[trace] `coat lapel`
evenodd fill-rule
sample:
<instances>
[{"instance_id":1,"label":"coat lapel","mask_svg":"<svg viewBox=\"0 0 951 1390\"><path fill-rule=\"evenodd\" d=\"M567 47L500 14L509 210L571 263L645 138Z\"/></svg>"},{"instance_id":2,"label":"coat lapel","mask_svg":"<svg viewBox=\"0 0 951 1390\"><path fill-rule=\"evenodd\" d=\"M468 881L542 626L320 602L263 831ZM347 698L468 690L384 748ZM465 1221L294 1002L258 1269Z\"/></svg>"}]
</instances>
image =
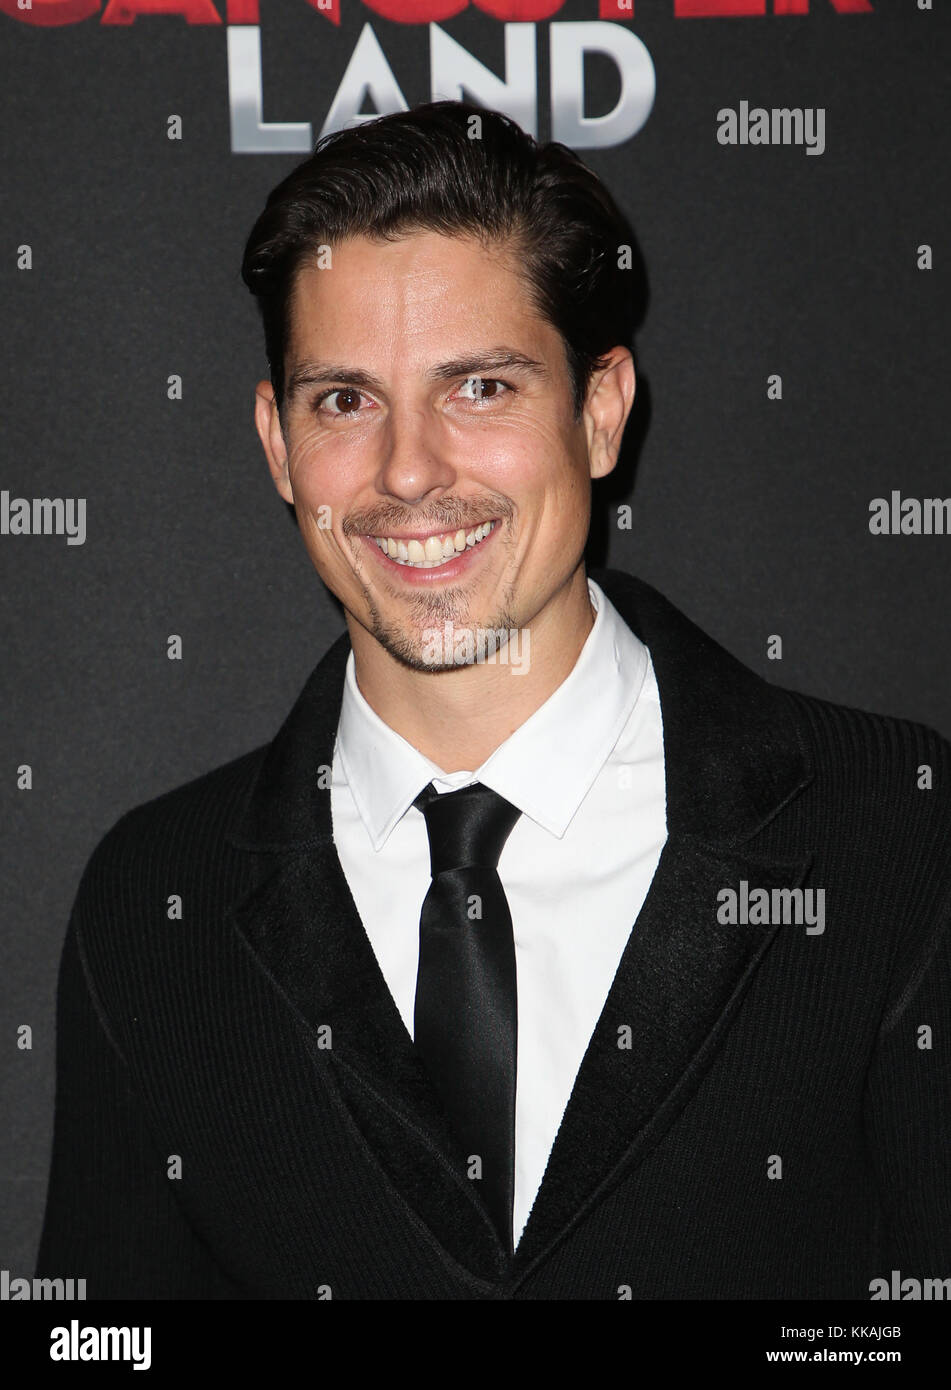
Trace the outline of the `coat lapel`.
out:
<instances>
[{"instance_id":1,"label":"coat lapel","mask_svg":"<svg viewBox=\"0 0 951 1390\"><path fill-rule=\"evenodd\" d=\"M798 886L808 867L808 858L779 862L721 850L686 836L676 836L665 844L651 888L638 916L578 1074L540 1188L516 1253L515 1274L522 1277L653 1147L676 1118L702 1078L777 927L720 924L717 919L717 892L743 880L767 889Z\"/></svg>"},{"instance_id":2,"label":"coat lapel","mask_svg":"<svg viewBox=\"0 0 951 1390\"><path fill-rule=\"evenodd\" d=\"M777 927L720 925L716 893L742 880L767 889L799 886L809 866L808 851L782 862L756 853L755 836L812 779L803 748L772 687L737 662L645 583L611 571L593 575L652 654L661 699L667 787L668 840L582 1063L529 1220L509 1269L487 1216L458 1162L444 1112L413 1047L364 931L333 844L329 788L321 790L318 768L331 766L349 642L341 636L317 667L267 753L231 842L258 857L258 884L230 915L233 924L304 1026L315 1065L324 1067L373 1159L449 1257L479 1280L521 1279L663 1135L702 1078ZM332 1028L332 1047L317 1047L320 1027Z\"/></svg>"},{"instance_id":3,"label":"coat lapel","mask_svg":"<svg viewBox=\"0 0 951 1390\"><path fill-rule=\"evenodd\" d=\"M269 877L230 914L233 923L302 1024L310 1058L346 1108L368 1155L402 1196L414 1214L463 1269L485 1280L498 1279L505 1269L493 1227L463 1173L443 1111L386 984L352 898L332 839L281 855Z\"/></svg>"},{"instance_id":4,"label":"coat lapel","mask_svg":"<svg viewBox=\"0 0 951 1390\"><path fill-rule=\"evenodd\" d=\"M230 921L303 1026L311 1057L343 1102L371 1158L401 1194L414 1215L466 1272L488 1282L503 1276L506 1263L492 1223L463 1172L443 1108L402 1021L360 919L333 842L329 783L322 789L318 769L331 767L349 645L346 635L337 641L316 669L267 753L241 820L229 837L235 846L258 856L257 886L229 912Z\"/></svg>"},{"instance_id":5,"label":"coat lapel","mask_svg":"<svg viewBox=\"0 0 951 1390\"><path fill-rule=\"evenodd\" d=\"M814 778L801 740L780 708L777 692L733 658L650 587L625 575L595 572L594 577L651 653L659 690L664 736L668 838L579 1071L538 1193L515 1255L514 1277L521 1280L663 1136L701 1081L778 926L722 924L718 919L718 893L743 881L768 890L800 886L812 860L808 851L784 860L756 852L749 842Z\"/></svg>"}]
</instances>

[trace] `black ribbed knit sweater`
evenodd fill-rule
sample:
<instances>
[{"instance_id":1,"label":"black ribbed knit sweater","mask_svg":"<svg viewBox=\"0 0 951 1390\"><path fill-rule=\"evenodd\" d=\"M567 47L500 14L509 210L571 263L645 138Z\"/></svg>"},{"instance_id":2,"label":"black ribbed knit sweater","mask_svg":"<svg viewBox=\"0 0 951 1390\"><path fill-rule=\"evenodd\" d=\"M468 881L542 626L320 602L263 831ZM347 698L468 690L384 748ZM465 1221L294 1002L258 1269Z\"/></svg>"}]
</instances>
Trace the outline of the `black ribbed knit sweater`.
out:
<instances>
[{"instance_id":1,"label":"black ribbed knit sweater","mask_svg":"<svg viewBox=\"0 0 951 1390\"><path fill-rule=\"evenodd\" d=\"M59 983L56 1116L50 1185L37 1274L86 1279L88 1298L485 1299L869 1298L872 1279L951 1277L951 748L927 727L835 706L770 685L741 665L646 584L616 572L594 575L653 656L664 723L669 838L583 1062L516 1258L507 1262L380 972L333 849L327 784L349 642L341 637L314 672L274 742L124 815L98 845L84 873L65 942ZM597 933L579 892L577 930Z\"/></svg>"}]
</instances>

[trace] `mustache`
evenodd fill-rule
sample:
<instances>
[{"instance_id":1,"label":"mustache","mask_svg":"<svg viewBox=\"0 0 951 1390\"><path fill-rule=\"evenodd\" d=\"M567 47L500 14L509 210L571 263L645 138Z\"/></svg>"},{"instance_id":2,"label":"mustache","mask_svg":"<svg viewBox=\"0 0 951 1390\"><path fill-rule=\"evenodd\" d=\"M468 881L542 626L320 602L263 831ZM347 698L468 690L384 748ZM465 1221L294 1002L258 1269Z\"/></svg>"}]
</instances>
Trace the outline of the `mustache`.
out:
<instances>
[{"instance_id":1,"label":"mustache","mask_svg":"<svg viewBox=\"0 0 951 1390\"><path fill-rule=\"evenodd\" d=\"M457 531L461 529L468 530L482 522L492 519L507 520L514 516L514 507L507 499L487 495L477 498L441 498L422 509L412 510L393 504L386 504L349 514L342 523L343 534L348 537L364 535L384 535L401 530Z\"/></svg>"}]
</instances>

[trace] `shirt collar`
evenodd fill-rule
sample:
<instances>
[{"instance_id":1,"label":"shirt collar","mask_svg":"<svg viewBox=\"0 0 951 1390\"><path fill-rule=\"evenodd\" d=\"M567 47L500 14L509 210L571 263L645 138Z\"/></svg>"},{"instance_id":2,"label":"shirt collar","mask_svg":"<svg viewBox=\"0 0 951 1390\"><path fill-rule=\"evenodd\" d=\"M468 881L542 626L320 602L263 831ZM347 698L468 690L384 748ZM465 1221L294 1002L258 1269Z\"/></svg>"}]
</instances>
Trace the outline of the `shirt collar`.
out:
<instances>
[{"instance_id":1,"label":"shirt collar","mask_svg":"<svg viewBox=\"0 0 951 1390\"><path fill-rule=\"evenodd\" d=\"M420 791L432 780L441 791L478 781L498 792L544 829L561 838L613 749L639 697L648 667L648 652L601 589L590 577L587 584L596 619L572 671L550 697L473 772L446 774L387 725L371 708L357 687L353 653L348 657L337 737L337 751L358 812L375 850L379 850Z\"/></svg>"}]
</instances>

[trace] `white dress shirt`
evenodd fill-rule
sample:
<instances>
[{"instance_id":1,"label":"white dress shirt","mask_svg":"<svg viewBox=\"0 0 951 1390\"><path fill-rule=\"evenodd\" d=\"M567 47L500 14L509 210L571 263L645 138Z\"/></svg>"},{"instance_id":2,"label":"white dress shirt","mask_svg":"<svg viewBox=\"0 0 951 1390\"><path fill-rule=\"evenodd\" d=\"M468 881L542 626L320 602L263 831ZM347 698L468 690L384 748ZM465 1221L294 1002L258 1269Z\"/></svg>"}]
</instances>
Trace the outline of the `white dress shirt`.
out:
<instances>
[{"instance_id":1,"label":"white dress shirt","mask_svg":"<svg viewBox=\"0 0 951 1390\"><path fill-rule=\"evenodd\" d=\"M659 696L650 655L596 583L587 580L595 621L571 673L546 701L477 770L446 774L376 716L357 687L353 654L349 657L332 769L331 807L335 845L357 908L384 977L410 1036L413 1032L421 907L431 881L428 836L424 816L411 803L430 781L441 793L478 781L505 797L522 811L497 864L512 916L517 968L518 1021L513 1240L517 1244L534 1201L579 1068L652 878L667 835L663 736Z\"/></svg>"}]
</instances>

